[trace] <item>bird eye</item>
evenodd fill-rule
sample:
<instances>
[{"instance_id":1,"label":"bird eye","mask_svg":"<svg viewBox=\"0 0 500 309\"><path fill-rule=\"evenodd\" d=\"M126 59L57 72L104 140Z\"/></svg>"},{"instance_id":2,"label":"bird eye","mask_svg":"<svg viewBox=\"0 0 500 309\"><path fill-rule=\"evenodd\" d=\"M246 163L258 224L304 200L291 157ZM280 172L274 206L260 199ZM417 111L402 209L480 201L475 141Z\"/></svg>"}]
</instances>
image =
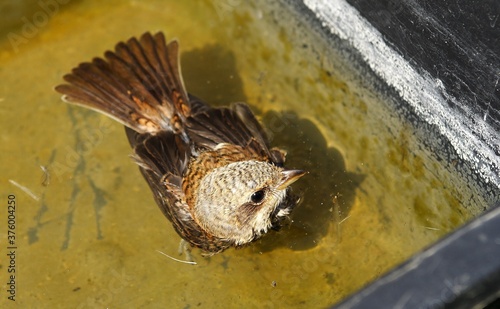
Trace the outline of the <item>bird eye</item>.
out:
<instances>
[{"instance_id":1,"label":"bird eye","mask_svg":"<svg viewBox=\"0 0 500 309\"><path fill-rule=\"evenodd\" d=\"M251 201L256 204L261 203L263 200L265 196L265 191L263 190L259 190L255 192L251 195Z\"/></svg>"}]
</instances>

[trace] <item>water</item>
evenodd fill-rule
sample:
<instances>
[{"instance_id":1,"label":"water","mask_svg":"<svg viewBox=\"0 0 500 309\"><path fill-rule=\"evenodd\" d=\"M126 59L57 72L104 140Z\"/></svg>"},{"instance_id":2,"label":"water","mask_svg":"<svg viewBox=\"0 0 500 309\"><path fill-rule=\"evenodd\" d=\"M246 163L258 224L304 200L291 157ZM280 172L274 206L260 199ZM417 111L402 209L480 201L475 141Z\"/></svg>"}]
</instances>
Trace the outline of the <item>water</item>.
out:
<instances>
[{"instance_id":1,"label":"water","mask_svg":"<svg viewBox=\"0 0 500 309\"><path fill-rule=\"evenodd\" d=\"M1 188L2 199L13 193L17 198L17 306L42 308L93 307L146 308L239 307L298 308L325 307L338 301L457 227L478 213L487 203L463 181L445 169L418 142L412 128L385 104L384 97L363 86L368 84L349 71L349 65L305 28L298 28L286 11L277 11L261 2L249 4L245 1L207 1L185 2L152 0L148 1L76 1L58 5L45 13L36 1L2 5L2 40L0 44L0 114L2 119ZM247 101L267 126L273 145L288 150L287 166L305 169L311 172L293 187L303 196L303 203L295 210L292 225L277 233L271 233L253 245L207 258L194 249L195 266L174 262L155 250L177 257L179 238L156 205L146 183L129 157L130 151L122 126L94 112L64 104L52 89L71 68L113 47L115 42L149 31L163 30L168 37L180 39L182 67L188 91L215 105L224 105L236 101ZM0 307L11 305L3 286ZM1 263L2 282L7 282L6 264ZM1 223L1 239L6 239L7 229ZM31 21L38 23L31 30L25 25ZM1 212L0 222L5 222L6 212ZM51 18L44 23L43 12Z\"/></svg>"}]
</instances>

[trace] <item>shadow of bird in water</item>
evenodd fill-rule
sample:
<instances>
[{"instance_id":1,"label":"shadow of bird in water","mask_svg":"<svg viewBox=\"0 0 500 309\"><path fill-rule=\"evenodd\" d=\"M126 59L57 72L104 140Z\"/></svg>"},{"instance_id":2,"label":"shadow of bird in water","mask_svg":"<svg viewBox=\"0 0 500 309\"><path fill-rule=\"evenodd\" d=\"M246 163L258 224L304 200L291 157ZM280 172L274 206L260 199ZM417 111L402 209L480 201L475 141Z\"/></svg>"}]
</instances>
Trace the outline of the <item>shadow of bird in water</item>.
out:
<instances>
[{"instance_id":1,"label":"shadow of bird in water","mask_svg":"<svg viewBox=\"0 0 500 309\"><path fill-rule=\"evenodd\" d=\"M281 126L280 131L273 135L272 144L287 150L291 155L287 159L287 166L299 166L310 173L300 183L295 183L293 190L301 195L303 201L293 210L291 223L276 233L272 233L256 243L256 250L268 251L278 247L287 247L293 250L305 250L316 246L327 233L332 224L338 224L348 217L355 198L356 189L364 179L363 175L347 171L344 160L340 151L332 147L328 147L325 139L315 124L307 119L299 117L296 113L287 111L282 113L274 112L269 112L263 116L264 127L271 129L277 126Z\"/></svg>"},{"instance_id":2,"label":"shadow of bird in water","mask_svg":"<svg viewBox=\"0 0 500 309\"><path fill-rule=\"evenodd\" d=\"M262 116L262 121L267 132L272 146L284 149L289 153L285 166L304 169L310 173L294 185L294 191L302 196L302 203L296 207L292 213L292 221L278 232L272 232L252 245L255 251L266 252L278 247L288 247L294 250L305 250L316 246L328 232L330 225L337 224L348 216L354 200L356 189L365 177L360 174L346 171L345 163L341 153L337 149L327 146L327 142L315 124L291 111L279 112L271 111ZM189 86L189 90L195 95L203 98L215 106L227 105L229 102L246 101L242 81L236 69L236 59L232 53L219 45L209 45L202 48L184 52L182 58L184 77ZM259 115L258 107L250 106Z\"/></svg>"}]
</instances>

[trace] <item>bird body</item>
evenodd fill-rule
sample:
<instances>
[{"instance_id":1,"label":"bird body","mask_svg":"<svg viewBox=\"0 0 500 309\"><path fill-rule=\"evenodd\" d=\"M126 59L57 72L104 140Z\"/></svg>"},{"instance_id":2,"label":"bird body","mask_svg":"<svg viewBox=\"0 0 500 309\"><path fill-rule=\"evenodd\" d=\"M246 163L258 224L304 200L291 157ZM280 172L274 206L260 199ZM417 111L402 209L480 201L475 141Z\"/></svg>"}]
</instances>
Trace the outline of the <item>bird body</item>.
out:
<instances>
[{"instance_id":1,"label":"bird body","mask_svg":"<svg viewBox=\"0 0 500 309\"><path fill-rule=\"evenodd\" d=\"M177 40L166 43L164 35L160 32L154 35L145 32L139 39L133 38L117 44L114 52L107 51L104 58L94 58L92 62L81 64L63 77L67 83L56 87L66 101L99 111L124 124L130 144L134 151L133 156L150 187L160 208L183 239L210 254L218 253L232 246L237 247L247 244L263 235L271 228L278 228L299 200L290 192L288 186L305 174L300 170L284 170L285 152L276 148L270 148L263 129L247 105L242 103L233 104L229 107L213 108L186 92L180 71Z\"/></svg>"}]
</instances>

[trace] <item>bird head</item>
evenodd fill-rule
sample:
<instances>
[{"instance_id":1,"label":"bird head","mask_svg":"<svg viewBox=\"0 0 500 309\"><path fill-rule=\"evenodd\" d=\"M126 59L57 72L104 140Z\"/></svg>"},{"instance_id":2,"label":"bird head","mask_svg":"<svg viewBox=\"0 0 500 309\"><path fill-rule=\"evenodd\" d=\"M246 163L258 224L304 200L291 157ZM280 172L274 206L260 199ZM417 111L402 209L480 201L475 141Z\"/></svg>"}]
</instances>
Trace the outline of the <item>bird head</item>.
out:
<instances>
[{"instance_id":1,"label":"bird head","mask_svg":"<svg viewBox=\"0 0 500 309\"><path fill-rule=\"evenodd\" d=\"M197 191L193 214L196 220L204 230L217 237L241 245L250 242L268 231L274 220L287 216L294 205L285 205L288 186L306 173L300 170L287 170L267 162L261 161L249 160L231 163L214 169L208 173L202 178Z\"/></svg>"}]
</instances>

